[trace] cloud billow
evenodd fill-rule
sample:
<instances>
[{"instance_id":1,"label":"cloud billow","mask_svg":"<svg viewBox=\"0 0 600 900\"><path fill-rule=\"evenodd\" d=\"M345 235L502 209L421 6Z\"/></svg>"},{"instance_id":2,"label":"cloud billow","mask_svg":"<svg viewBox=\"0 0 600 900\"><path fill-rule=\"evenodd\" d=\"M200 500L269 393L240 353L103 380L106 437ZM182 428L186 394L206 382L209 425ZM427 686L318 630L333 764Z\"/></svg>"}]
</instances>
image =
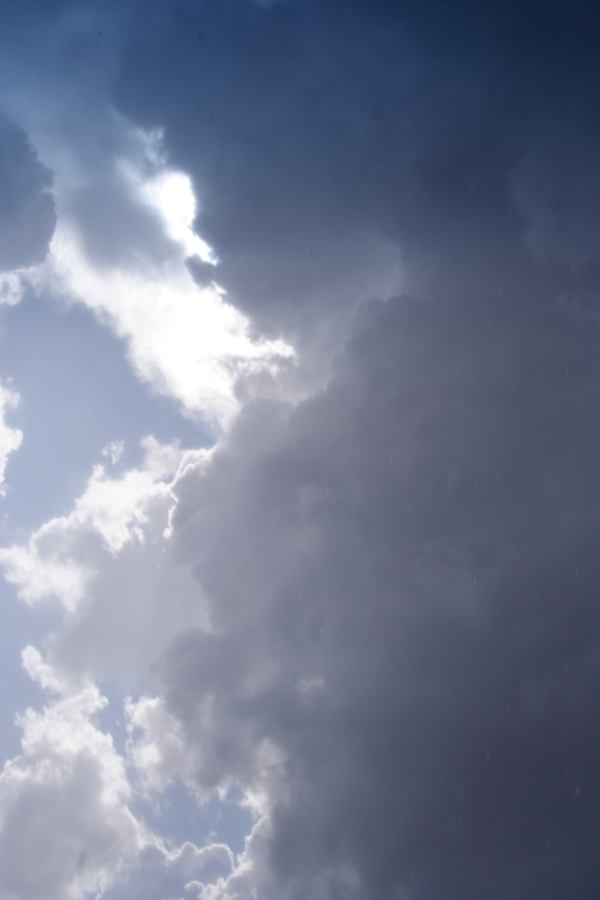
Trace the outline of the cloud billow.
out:
<instances>
[{"instance_id":1,"label":"cloud billow","mask_svg":"<svg viewBox=\"0 0 600 900\"><path fill-rule=\"evenodd\" d=\"M266 740L280 749L283 774L271 771L273 834L269 859L290 896L306 896L318 873L333 865L356 870L359 897L462 897L471 892L490 897L592 897L597 883L591 824L600 786L594 773L599 741L592 724L597 673L596 551L597 496L588 477L600 433L581 413L596 402L599 362L594 338L552 305L533 313L541 332L534 343L518 340L532 310L504 309L491 329L483 307L434 312L428 303L401 300L370 306L327 392L280 419L281 412L248 409L208 475L183 477L174 534L205 588L218 636L181 636L165 659L163 691L190 748L197 746L197 782L208 787L232 776L248 784L265 777L259 753ZM249 433L258 445L248 460Z\"/></svg>"},{"instance_id":2,"label":"cloud billow","mask_svg":"<svg viewBox=\"0 0 600 900\"><path fill-rule=\"evenodd\" d=\"M590 239L581 244L588 269L569 265L578 239L586 236L593 206L567 205L568 246L536 252L530 234L560 234L550 219L557 178L528 176L529 153L548 154L547 171L572 180L572 159L583 158L576 186L592 175L593 152L576 157L559 145L550 150L531 136L559 132L579 81L596 70L582 27L565 29L557 71L546 42L560 34L562 20L554 6L543 23L531 11L466 15L468 4L432 23L414 6L351 4L347 11L308 3L270 9L212 4L196 25L203 38L192 50L193 31L184 16L166 17L170 34L138 42L118 85L117 101L144 125L164 124L168 147L206 193L206 235L217 235L224 277L275 275L289 247L307 253L304 274L317 271L309 250L337 269L343 245L349 270L358 264L353 235L367 231L400 247L409 297L364 306L327 389L294 409L261 403L248 406L208 469L182 476L174 525L175 544L195 568L218 633L181 636L164 662L162 693L196 755L194 778L205 790L235 776L242 784L261 784L272 799L268 867L278 887L263 887L263 896L456 897L593 897L599 880L591 838L598 783L593 770L599 742L593 721L597 618L594 599L597 504L593 467L600 437L593 412L598 402L597 276ZM236 291L259 321L298 329L300 347L315 320L331 329L350 293L329 291L328 268L319 267L318 290L306 291L289 266L284 290ZM140 76L150 53L171 65L175 46L182 93L175 99L167 82L150 90ZM264 765L265 746L278 748L269 767ZM567 86L551 105L552 91L567 78ZM334 873L353 871L341 888ZM582 93L577 100L589 112L592 99ZM524 36L539 25L539 43Z\"/></svg>"},{"instance_id":3,"label":"cloud billow","mask_svg":"<svg viewBox=\"0 0 600 900\"><path fill-rule=\"evenodd\" d=\"M102 831L86 879L114 867L103 896L145 897L150 889L205 900L552 900L597 898L600 875L597 861L599 616L598 603L600 332L596 246L596 53L589 36L594 23L551 3L541 15L532 4L489 11L473 4L215 2L196 8L186 3L162 5L121 41L112 101L146 136L159 127L171 173L189 173L198 199L197 223L219 257L218 278L226 286L248 359L255 350L250 322L268 337L281 334L298 349L297 369L276 369L244 393L216 372L229 406L220 440L209 450L186 451L147 444L147 461L116 479L97 468L71 514L45 523L24 547L5 548L0 560L24 601L62 600L66 618L43 648L59 677L103 682L111 673L126 689L127 771L112 744L89 726L90 711L84 725L119 778L111 814L130 842L130 860L119 857L113 830ZM199 296L184 264L192 231L189 214L176 256L177 280L164 281L154 253L174 254L156 209L136 238L150 260L110 241L110 202L103 206L95 235L92 188L64 207L85 236L68 269L81 301L114 317L116 332L144 350L142 372L155 372L169 322L177 324L167 359L170 395L195 412L206 402L206 380L187 398L199 363L189 314ZM178 781L200 801L237 790L256 818L244 852L235 860L223 846L167 848L129 816L130 783L154 797ZM131 195L123 231L147 215L141 189ZM68 880L53 872L54 884L84 884L70 855ZM105 183L121 187L127 179L112 160ZM131 299L142 262L154 277ZM63 701L31 723L53 724ZM29 793L14 791L13 806L22 816ZM14 766L2 776L5 793L13 791ZM26 745L18 766L28 772L33 762ZM170 302L183 283L185 305ZM69 796L84 793L65 776ZM17 865L10 884L25 883Z\"/></svg>"},{"instance_id":4,"label":"cloud billow","mask_svg":"<svg viewBox=\"0 0 600 900\"><path fill-rule=\"evenodd\" d=\"M55 204L50 190L52 183L51 173L42 165L23 130L4 116L0 116L0 200L2 208L2 216L0 222L0 273L30 267L42 262L46 257L56 222Z\"/></svg>"}]
</instances>

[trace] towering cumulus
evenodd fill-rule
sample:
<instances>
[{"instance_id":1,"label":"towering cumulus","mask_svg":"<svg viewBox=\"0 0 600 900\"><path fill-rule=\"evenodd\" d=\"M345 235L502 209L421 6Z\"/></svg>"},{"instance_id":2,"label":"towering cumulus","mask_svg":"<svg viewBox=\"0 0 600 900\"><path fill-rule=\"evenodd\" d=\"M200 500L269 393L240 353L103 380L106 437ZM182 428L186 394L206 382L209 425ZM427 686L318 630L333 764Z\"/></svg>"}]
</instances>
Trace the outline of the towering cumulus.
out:
<instances>
[{"instance_id":1,"label":"towering cumulus","mask_svg":"<svg viewBox=\"0 0 600 900\"><path fill-rule=\"evenodd\" d=\"M600 99L599 12L590 4L413 0L155 0L25 0L4 10L0 39L0 844L0 900L594 900L600 895L597 842L600 652Z\"/></svg>"}]
</instances>

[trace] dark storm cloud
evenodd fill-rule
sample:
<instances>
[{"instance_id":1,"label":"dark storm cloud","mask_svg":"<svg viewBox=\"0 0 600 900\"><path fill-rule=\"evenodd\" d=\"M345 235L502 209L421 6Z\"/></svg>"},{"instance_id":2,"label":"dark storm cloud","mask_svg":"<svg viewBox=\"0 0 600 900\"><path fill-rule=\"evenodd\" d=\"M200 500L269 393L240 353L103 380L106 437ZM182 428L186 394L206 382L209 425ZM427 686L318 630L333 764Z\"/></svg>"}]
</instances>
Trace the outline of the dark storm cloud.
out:
<instances>
[{"instance_id":1,"label":"dark storm cloud","mask_svg":"<svg viewBox=\"0 0 600 900\"><path fill-rule=\"evenodd\" d=\"M169 710L182 722L203 788L233 777L252 783L266 738L283 751L287 797L276 799L268 863L277 878L273 896L338 896L316 891L322 873L349 862L361 881L339 897L514 900L596 897L600 880L595 844L600 734L594 721L598 697L598 495L600 338L597 325L598 142L594 13L582 8L468 4L292 3L272 6L227 2L171 7L140 33L125 59L115 96L120 108L143 125L163 125L172 159L194 175L203 205L199 225L222 257L224 283L263 327L295 329L302 340L316 323L332 328L350 295L329 288L340 265L361 272L360 249L368 239L392 241L403 253L409 297L364 305L328 388L292 411L276 404L250 403L206 474L191 469L180 481L175 533L181 557L194 561L199 579L211 598L217 634L181 638L162 668Z\"/></svg>"},{"instance_id":2,"label":"dark storm cloud","mask_svg":"<svg viewBox=\"0 0 600 900\"><path fill-rule=\"evenodd\" d=\"M141 200L122 166L124 160L135 165L149 179L160 166L147 160L149 142L132 130L115 112L109 101L110 86L118 63L120 45L131 28L132 4L105 3L100 6L89 0L75 6L63 0L45 4L27 2L4 17L0 69L3 85L3 99L16 118L41 139L40 156L48 155L56 165L56 197L61 223L76 221L79 240L90 260L97 266L117 265L123 267L149 258L161 262L174 253L158 215ZM32 219L41 231L46 221L42 210L31 210Z\"/></svg>"},{"instance_id":3,"label":"dark storm cloud","mask_svg":"<svg viewBox=\"0 0 600 900\"><path fill-rule=\"evenodd\" d=\"M411 277L465 265L464 255L485 252L484 279L503 270L514 247L516 214L506 190L508 177L529 141L532 121L555 104L570 105L565 77L573 90L584 81L592 47L587 36L595 21L590 11L578 28L565 21L562 6L545 6L543 22L533 6L482 9L479 4L285 3L266 9L245 0L195 5L160 6L149 26L141 27L125 58L114 96L118 106L145 126L164 126L171 157L194 175L202 205L198 227L218 249L223 265L220 276L235 298L264 327L283 327L304 337L338 320L342 309L372 291L373 269L389 265L389 259L366 250L400 240L406 266L430 257Z\"/></svg>"},{"instance_id":4,"label":"dark storm cloud","mask_svg":"<svg viewBox=\"0 0 600 900\"><path fill-rule=\"evenodd\" d=\"M0 115L0 206L2 214L0 218L0 272L29 267L43 261L46 256L56 221L55 207L51 192L52 174L42 165L23 130L4 116Z\"/></svg>"},{"instance_id":5,"label":"dark storm cloud","mask_svg":"<svg viewBox=\"0 0 600 900\"><path fill-rule=\"evenodd\" d=\"M348 294L362 299L371 270L389 264L380 245L383 237L364 214L372 188L364 182L373 142L372 111L364 122L363 114L371 101L373 52L363 44L351 45L359 24L353 14L337 35L337 20L326 7L321 14L313 5L275 8L268 12L251 2L208 5L200 15L187 5L144 31L126 59L114 97L120 108L143 125L165 125L167 146L175 162L194 175L200 199L199 229L216 248L225 265L219 276L241 306L255 317L260 327L317 330L348 303ZM389 42L382 28L377 38L385 54ZM159 72L170 72L167 80Z\"/></svg>"},{"instance_id":6,"label":"dark storm cloud","mask_svg":"<svg viewBox=\"0 0 600 900\"><path fill-rule=\"evenodd\" d=\"M427 303L405 299L369 305L328 389L287 416L279 408L248 408L207 476L190 472L179 486L181 502L175 529L182 554L197 561L197 573L212 600L217 637L187 635L178 642L163 671L168 701L196 752L198 782L207 787L230 775L251 783L260 743L267 738L284 751L288 797L275 805L271 863L289 896L305 897L326 867L350 862L361 876L360 897L537 898L594 897L598 882L593 823L600 790L595 764L600 738L594 723L598 679L597 540L599 499L595 475L600 430L591 414L599 400L598 332L551 305L523 302L498 307L494 323L482 303L434 309Z\"/></svg>"},{"instance_id":7,"label":"dark storm cloud","mask_svg":"<svg viewBox=\"0 0 600 900\"><path fill-rule=\"evenodd\" d=\"M272 830L254 838L255 884L232 886L227 899L346 900L552 900L597 898L600 879L597 857L599 628L598 587L600 342L598 308L599 163L597 13L581 5L347 2L254 3L249 0L145 4L134 29L120 31L115 105L137 125L164 128L170 163L192 173L200 198L199 229L220 255L219 279L262 330L293 334L301 353L324 345L339 352L329 384L297 407L266 400L249 402L210 463L191 467L178 479L173 541L181 562L191 564L210 605L214 633L189 632L178 639L156 675L167 709L182 728L186 780L208 790L232 782L264 789L272 805ZM84 148L97 182L65 193L64 209L81 222L85 247L94 261L122 263L145 248L159 259L170 250L154 219L134 197L122 198L121 130L77 118L91 96L103 103L112 70L107 62L97 92L84 90L66 130ZM19 130L2 124L0 184L14 224L0 235L0 268L41 260L55 223L48 178ZM69 74L87 59L102 13L95 14L83 40L70 32ZM406 295L371 301L394 266L397 253L403 258Z\"/></svg>"}]
</instances>

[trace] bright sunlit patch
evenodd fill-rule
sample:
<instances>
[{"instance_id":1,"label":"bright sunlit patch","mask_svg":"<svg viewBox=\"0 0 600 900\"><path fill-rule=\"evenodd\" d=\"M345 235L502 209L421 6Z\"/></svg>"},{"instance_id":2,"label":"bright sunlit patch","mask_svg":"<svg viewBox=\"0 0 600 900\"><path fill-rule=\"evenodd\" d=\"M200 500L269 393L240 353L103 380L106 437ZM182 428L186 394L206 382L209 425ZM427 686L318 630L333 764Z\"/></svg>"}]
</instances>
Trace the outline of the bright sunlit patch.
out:
<instances>
[{"instance_id":1,"label":"bright sunlit patch","mask_svg":"<svg viewBox=\"0 0 600 900\"><path fill-rule=\"evenodd\" d=\"M182 260L176 259L158 266L148 264L142 269L96 269L85 256L74 229L63 226L58 228L52 243L49 264L49 277L56 280L61 291L89 308L128 343L130 359L139 377L159 392L176 399L186 414L225 427L237 410L235 387L238 377L262 371L274 372L285 360L294 356L292 347L282 340L262 340L252 335L249 322L241 312L227 302L217 285L199 288Z\"/></svg>"},{"instance_id":2,"label":"bright sunlit patch","mask_svg":"<svg viewBox=\"0 0 600 900\"><path fill-rule=\"evenodd\" d=\"M182 246L187 256L197 256L204 262L216 265L218 260L211 247L193 231L193 227L197 212L197 205L191 181L188 175L174 171L167 171L143 185L142 192L148 203L159 211L164 221L169 237Z\"/></svg>"},{"instance_id":3,"label":"bright sunlit patch","mask_svg":"<svg viewBox=\"0 0 600 900\"><path fill-rule=\"evenodd\" d=\"M123 178L125 189L148 206L150 217L158 217L164 233L172 242L172 253L156 258L151 244L146 255L142 250L131 265L98 265L89 257L77 222L64 215L55 231L47 263L27 278L35 290L51 290L87 307L127 343L129 359L138 376L155 390L178 401L184 413L219 429L227 426L238 409L236 384L241 377L277 372L285 361L294 358L294 349L283 340L265 340L253 334L250 321L227 300L226 293L215 281L200 288L185 263L192 255L215 267L219 261L210 246L193 230L198 207L189 175L169 169L158 153L161 135L150 136L147 141L149 149L134 159L121 159L115 163Z\"/></svg>"},{"instance_id":4,"label":"bright sunlit patch","mask_svg":"<svg viewBox=\"0 0 600 900\"><path fill-rule=\"evenodd\" d=\"M198 210L197 202L191 179L186 173L170 169L166 165L160 150L161 135L148 136L147 142L148 147L144 155L144 165L135 164L125 158L119 161L118 168L131 190L161 218L167 235L173 242L181 247L184 257L199 257L203 262L213 265L218 265L218 259L212 248L193 229ZM148 164L153 171L159 173L148 177L146 169Z\"/></svg>"}]
</instances>

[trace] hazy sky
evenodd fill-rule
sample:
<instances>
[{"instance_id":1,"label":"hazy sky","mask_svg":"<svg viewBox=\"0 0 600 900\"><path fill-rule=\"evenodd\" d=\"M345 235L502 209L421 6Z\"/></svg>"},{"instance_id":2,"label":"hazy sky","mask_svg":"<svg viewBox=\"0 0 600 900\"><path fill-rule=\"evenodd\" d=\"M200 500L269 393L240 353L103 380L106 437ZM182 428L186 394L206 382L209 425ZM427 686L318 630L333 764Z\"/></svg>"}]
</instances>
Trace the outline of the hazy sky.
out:
<instances>
[{"instance_id":1,"label":"hazy sky","mask_svg":"<svg viewBox=\"0 0 600 900\"><path fill-rule=\"evenodd\" d=\"M0 900L598 900L598 817L600 801L600 14L588 3L345 0L25 0L0 7Z\"/></svg>"}]
</instances>

